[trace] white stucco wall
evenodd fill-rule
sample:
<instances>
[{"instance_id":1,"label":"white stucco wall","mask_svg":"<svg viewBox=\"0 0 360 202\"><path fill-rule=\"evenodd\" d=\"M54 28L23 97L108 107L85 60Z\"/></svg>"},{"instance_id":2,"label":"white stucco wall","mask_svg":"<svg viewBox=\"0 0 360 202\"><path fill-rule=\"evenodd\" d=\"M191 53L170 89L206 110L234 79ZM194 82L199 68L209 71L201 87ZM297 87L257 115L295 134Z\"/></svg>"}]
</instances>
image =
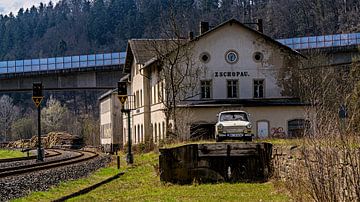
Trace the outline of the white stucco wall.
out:
<instances>
[{"instance_id":1,"label":"white stucco wall","mask_svg":"<svg viewBox=\"0 0 360 202\"><path fill-rule=\"evenodd\" d=\"M279 46L275 45L261 37L246 29L235 24L232 25L228 24L221 28L204 36L193 45L193 57L198 66L203 66L205 70L204 74L201 79L208 80L212 80L213 94L212 99L223 99L227 98L227 85L226 81L229 79L239 80L239 99L253 99L253 79L265 79L265 98L277 98L281 97L281 89L276 83L275 72L284 66L284 53L281 52ZM239 58L237 62L233 64L229 64L225 59L225 55L229 50L233 50L237 52ZM235 72L235 76L238 72L242 72L250 76L237 76L215 77L215 72ZM252 55L256 52L260 52L264 55L262 62L255 62ZM210 60L206 63L200 62L200 55L205 52L210 55Z\"/></svg>"}]
</instances>

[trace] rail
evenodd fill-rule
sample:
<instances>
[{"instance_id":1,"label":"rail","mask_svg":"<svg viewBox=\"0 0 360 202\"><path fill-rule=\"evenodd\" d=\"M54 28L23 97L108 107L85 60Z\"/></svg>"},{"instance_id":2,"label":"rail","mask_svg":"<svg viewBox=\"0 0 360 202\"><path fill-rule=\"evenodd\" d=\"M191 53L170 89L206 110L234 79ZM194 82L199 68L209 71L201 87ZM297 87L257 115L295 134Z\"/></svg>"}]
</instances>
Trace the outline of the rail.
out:
<instances>
[{"instance_id":1,"label":"rail","mask_svg":"<svg viewBox=\"0 0 360 202\"><path fill-rule=\"evenodd\" d=\"M94 158L98 156L98 154L94 152L88 151L73 151L79 154L77 155L72 157L66 158L60 160L56 160L45 162L39 162L34 164L17 166L15 167L8 167L0 169L0 178L6 177L33 172L41 170L51 169L53 168L60 167L77 163L87 161Z\"/></svg>"}]
</instances>

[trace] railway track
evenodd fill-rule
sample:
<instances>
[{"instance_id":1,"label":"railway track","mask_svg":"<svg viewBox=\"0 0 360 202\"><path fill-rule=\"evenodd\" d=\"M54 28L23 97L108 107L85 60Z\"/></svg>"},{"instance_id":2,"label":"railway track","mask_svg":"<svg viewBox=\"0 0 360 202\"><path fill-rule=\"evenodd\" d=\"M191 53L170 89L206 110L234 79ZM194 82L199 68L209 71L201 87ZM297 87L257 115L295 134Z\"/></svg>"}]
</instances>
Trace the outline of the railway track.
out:
<instances>
[{"instance_id":1,"label":"railway track","mask_svg":"<svg viewBox=\"0 0 360 202\"><path fill-rule=\"evenodd\" d=\"M93 152L88 151L72 150L53 150L51 151L55 151L56 155L59 156L65 153L71 152L75 154L74 155L54 160L50 160L42 162L36 162L31 164L25 165L13 166L5 167L0 169L0 178L1 178L18 175L23 174L27 174L33 172L55 168L64 166L78 163L88 161L98 156L98 154ZM0 168L4 166L1 166L2 162L0 162ZM21 158L19 161L23 161Z\"/></svg>"},{"instance_id":2,"label":"railway track","mask_svg":"<svg viewBox=\"0 0 360 202\"><path fill-rule=\"evenodd\" d=\"M26 157L22 157L12 158L0 159L0 166L1 164L1 163L5 163L21 161L32 160L37 158L37 156L30 156ZM57 156L61 155L61 152L54 150L46 150L46 152L45 157L48 158Z\"/></svg>"}]
</instances>

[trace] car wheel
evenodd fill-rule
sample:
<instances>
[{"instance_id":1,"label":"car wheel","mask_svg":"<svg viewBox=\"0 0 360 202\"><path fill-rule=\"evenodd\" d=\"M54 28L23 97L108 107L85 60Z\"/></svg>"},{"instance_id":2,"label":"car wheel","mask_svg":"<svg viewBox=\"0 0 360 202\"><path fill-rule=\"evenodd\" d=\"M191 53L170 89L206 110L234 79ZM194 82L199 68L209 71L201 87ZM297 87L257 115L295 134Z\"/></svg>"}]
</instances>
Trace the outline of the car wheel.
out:
<instances>
[{"instance_id":1,"label":"car wheel","mask_svg":"<svg viewBox=\"0 0 360 202\"><path fill-rule=\"evenodd\" d=\"M252 140L252 136L248 137L244 137L244 141L251 142Z\"/></svg>"}]
</instances>

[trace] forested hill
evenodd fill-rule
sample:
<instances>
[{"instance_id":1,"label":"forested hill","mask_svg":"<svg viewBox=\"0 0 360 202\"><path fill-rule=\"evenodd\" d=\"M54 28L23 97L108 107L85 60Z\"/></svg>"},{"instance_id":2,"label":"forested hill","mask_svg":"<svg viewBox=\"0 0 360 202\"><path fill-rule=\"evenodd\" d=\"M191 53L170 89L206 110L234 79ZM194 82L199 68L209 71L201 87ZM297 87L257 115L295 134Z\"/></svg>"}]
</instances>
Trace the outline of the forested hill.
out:
<instances>
[{"instance_id":1,"label":"forested hill","mask_svg":"<svg viewBox=\"0 0 360 202\"><path fill-rule=\"evenodd\" d=\"M55 5L53 3L45 4L25 10L21 8L16 14L0 15L0 60L7 60L44 57L51 57L69 55L116 51L124 51L126 47L126 41L130 38L152 38L161 36L159 27L164 26L164 19L170 19L170 14L175 14L177 23L181 26L184 36L189 31L197 32L199 21L208 21L213 26L231 18L235 18L242 22L251 22L260 17L264 20L264 32L275 38L328 34L350 32L356 32L360 30L360 1L356 0L267 0L89 0L63 0Z\"/></svg>"}]
</instances>

